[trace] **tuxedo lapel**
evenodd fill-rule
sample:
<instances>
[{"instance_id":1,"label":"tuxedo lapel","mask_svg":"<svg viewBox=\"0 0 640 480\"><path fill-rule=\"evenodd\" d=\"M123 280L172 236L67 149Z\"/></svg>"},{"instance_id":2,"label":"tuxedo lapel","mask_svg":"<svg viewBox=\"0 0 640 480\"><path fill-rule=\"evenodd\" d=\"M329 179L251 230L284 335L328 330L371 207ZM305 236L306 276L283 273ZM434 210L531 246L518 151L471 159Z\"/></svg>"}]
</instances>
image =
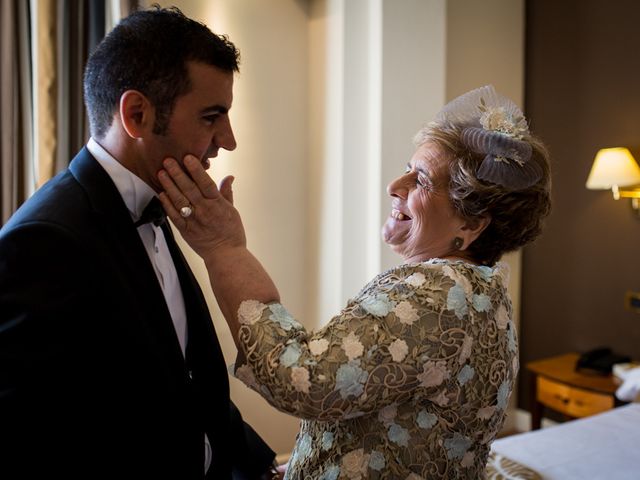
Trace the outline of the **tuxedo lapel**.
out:
<instances>
[{"instance_id":1,"label":"tuxedo lapel","mask_svg":"<svg viewBox=\"0 0 640 480\"><path fill-rule=\"evenodd\" d=\"M199 287L196 280L188 266L186 261L176 242L168 222L164 222L161 227L178 276L179 281L182 291L186 313L188 337L185 355L189 370L192 369L193 358L195 345L198 341L199 335L197 325L198 319L209 314L203 307L198 297Z\"/></svg>"},{"instance_id":2,"label":"tuxedo lapel","mask_svg":"<svg viewBox=\"0 0 640 480\"><path fill-rule=\"evenodd\" d=\"M212 323L207 304L198 283L175 240L171 227L166 222L161 226L175 266L183 293L187 317L188 331L188 340L186 350L186 359L189 370L210 371L217 368L218 387L222 386L220 382L224 382L224 387L228 389L227 375L224 366L224 359Z\"/></svg>"},{"instance_id":3,"label":"tuxedo lapel","mask_svg":"<svg viewBox=\"0 0 640 480\"><path fill-rule=\"evenodd\" d=\"M162 227L181 284L187 313L188 337L186 352L186 361L193 387L197 393L194 407L198 412L210 442L213 454L208 478L215 478L229 467L229 458L232 453L229 449L229 441L231 430L229 403L229 382L223 354L216 335L205 299L199 286L182 253L176 243L170 226L165 222Z\"/></svg>"},{"instance_id":4,"label":"tuxedo lapel","mask_svg":"<svg viewBox=\"0 0 640 480\"><path fill-rule=\"evenodd\" d=\"M141 315L147 319L148 327L161 339L160 345L171 345L170 358L184 360L169 311L152 265L126 206L110 177L84 147L70 164L70 171L85 191L108 249L104 254L117 256L117 263L138 298L137 307L141 309ZM163 230L179 279L185 303L189 337L187 349L193 363L198 363L208 376L215 375L216 387L228 391L228 380L223 355L215 333L207 305L201 290L182 253L176 243L170 227L165 223Z\"/></svg>"},{"instance_id":5,"label":"tuxedo lapel","mask_svg":"<svg viewBox=\"0 0 640 480\"><path fill-rule=\"evenodd\" d=\"M95 236L105 240L105 254L118 271L122 282L127 284L131 291L131 316L139 314L140 320L136 325L143 324L147 330L160 364L165 364L173 373L172 378L189 379L182 385L188 385L189 396L194 395L190 416L198 418L198 428L207 433L212 446L213 456L209 473L220 478L228 478L231 458L229 439L231 429L229 406L229 382L223 354L216 336L206 302L200 288L175 240L168 224L163 227L163 232L173 260L182 290L187 318L188 338L185 363L172 320L154 270L127 208L111 179L85 147L70 164L70 171L85 191L95 216L95 224L100 233Z\"/></svg>"},{"instance_id":6,"label":"tuxedo lapel","mask_svg":"<svg viewBox=\"0 0 640 480\"><path fill-rule=\"evenodd\" d=\"M122 283L129 286L130 296L128 300L116 299L127 302L133 316L138 309L138 316L142 321L130 326L135 329L141 322L147 330L150 340L158 350L158 355L175 368L184 370L184 361L173 323L154 270L129 212L117 189L108 175L84 147L71 163L69 169L86 193L95 216L95 224L105 244L104 250L113 271L117 271Z\"/></svg>"}]
</instances>

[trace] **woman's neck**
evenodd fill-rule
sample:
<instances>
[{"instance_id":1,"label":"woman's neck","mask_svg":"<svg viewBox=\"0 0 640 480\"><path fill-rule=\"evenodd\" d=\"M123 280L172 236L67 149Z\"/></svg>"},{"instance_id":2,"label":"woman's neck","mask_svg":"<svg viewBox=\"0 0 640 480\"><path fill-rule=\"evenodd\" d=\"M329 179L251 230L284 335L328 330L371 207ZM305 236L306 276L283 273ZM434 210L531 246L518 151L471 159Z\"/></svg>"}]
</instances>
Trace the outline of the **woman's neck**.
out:
<instances>
[{"instance_id":1,"label":"woman's neck","mask_svg":"<svg viewBox=\"0 0 640 480\"><path fill-rule=\"evenodd\" d=\"M459 254L450 254L441 256L434 257L423 255L419 255L409 258L405 258L405 263L418 263L425 262L434 258L437 258L450 261L452 262L459 261L475 265L480 265L479 263L468 256L463 255Z\"/></svg>"}]
</instances>

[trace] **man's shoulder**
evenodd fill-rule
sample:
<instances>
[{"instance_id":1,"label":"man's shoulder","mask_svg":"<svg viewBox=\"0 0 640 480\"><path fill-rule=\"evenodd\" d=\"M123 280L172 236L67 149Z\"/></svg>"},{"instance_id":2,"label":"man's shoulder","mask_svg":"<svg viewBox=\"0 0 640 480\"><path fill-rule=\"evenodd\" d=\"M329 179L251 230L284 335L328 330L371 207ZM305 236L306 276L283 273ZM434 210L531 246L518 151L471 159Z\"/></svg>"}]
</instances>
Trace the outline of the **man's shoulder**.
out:
<instances>
[{"instance_id":1,"label":"man's shoulder","mask_svg":"<svg viewBox=\"0 0 640 480\"><path fill-rule=\"evenodd\" d=\"M84 192L67 168L42 186L29 198L24 202L2 228L3 233L28 224L49 223L64 224L71 221L78 214L88 207Z\"/></svg>"}]
</instances>

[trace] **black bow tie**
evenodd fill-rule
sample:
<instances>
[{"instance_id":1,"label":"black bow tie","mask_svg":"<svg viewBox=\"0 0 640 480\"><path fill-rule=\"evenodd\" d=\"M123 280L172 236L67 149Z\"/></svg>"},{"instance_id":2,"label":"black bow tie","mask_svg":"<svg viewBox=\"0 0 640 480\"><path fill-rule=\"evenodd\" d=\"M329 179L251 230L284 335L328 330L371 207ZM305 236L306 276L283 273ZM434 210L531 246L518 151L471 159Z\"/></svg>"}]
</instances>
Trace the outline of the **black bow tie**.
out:
<instances>
[{"instance_id":1,"label":"black bow tie","mask_svg":"<svg viewBox=\"0 0 640 480\"><path fill-rule=\"evenodd\" d=\"M157 226L161 226L166 220L166 215L162 207L160 200L154 195L152 198L144 209L140 218L133 224L136 228L143 225L148 223L152 223Z\"/></svg>"}]
</instances>

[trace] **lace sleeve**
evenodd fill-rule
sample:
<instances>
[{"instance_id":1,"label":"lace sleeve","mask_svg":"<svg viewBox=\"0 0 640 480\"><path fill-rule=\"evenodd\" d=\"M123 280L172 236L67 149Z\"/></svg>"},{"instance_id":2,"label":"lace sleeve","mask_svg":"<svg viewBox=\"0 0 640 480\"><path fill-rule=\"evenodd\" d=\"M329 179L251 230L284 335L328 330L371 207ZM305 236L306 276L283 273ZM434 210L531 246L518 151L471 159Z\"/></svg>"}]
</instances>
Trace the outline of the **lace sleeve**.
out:
<instances>
[{"instance_id":1,"label":"lace sleeve","mask_svg":"<svg viewBox=\"0 0 640 480\"><path fill-rule=\"evenodd\" d=\"M471 353L472 337L468 330L470 309L474 311L474 299L480 310L485 299L481 291L474 290L473 282L448 267L429 268L422 266L399 267L376 277L369 285L320 331L309 333L278 303L267 305L254 301L244 301L239 310L241 348L246 360L235 369L237 377L268 400L274 407L301 418L322 420L353 418L404 400L409 396L418 396L437 403L447 403L445 384L465 373L463 368Z\"/></svg>"}]
</instances>

